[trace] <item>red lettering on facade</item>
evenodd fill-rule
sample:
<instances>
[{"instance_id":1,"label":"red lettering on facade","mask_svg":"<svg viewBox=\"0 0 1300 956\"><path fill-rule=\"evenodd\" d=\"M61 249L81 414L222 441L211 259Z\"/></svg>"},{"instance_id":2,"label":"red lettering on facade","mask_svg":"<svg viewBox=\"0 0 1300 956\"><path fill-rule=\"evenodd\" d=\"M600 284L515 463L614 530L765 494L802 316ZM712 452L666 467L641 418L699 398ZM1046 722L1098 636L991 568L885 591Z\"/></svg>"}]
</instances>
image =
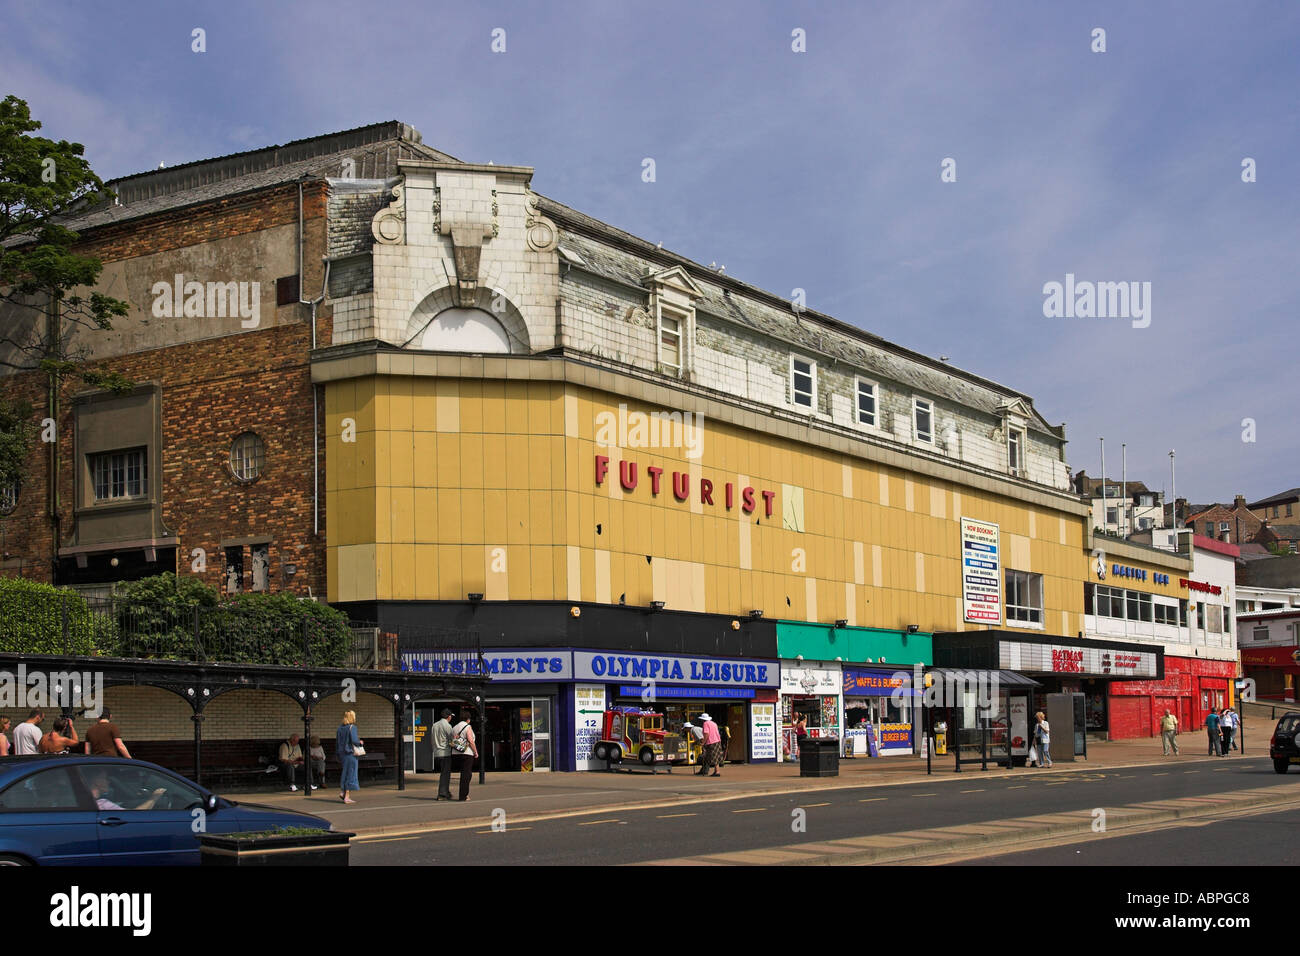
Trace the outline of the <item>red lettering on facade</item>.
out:
<instances>
[{"instance_id":1,"label":"red lettering on facade","mask_svg":"<svg viewBox=\"0 0 1300 956\"><path fill-rule=\"evenodd\" d=\"M596 483L598 486L602 484L608 470L609 457L598 455L596 458Z\"/></svg>"},{"instance_id":2,"label":"red lettering on facade","mask_svg":"<svg viewBox=\"0 0 1300 956\"><path fill-rule=\"evenodd\" d=\"M754 489L751 487L746 487L742 493L742 510L747 514L752 513L757 505L754 497Z\"/></svg>"},{"instance_id":3,"label":"red lettering on facade","mask_svg":"<svg viewBox=\"0 0 1300 956\"><path fill-rule=\"evenodd\" d=\"M623 489L627 491L633 491L636 487L638 482L636 462L624 460L619 462L620 480Z\"/></svg>"},{"instance_id":4,"label":"red lettering on facade","mask_svg":"<svg viewBox=\"0 0 1300 956\"><path fill-rule=\"evenodd\" d=\"M663 468L652 466L648 466L647 471L650 476L651 482L651 490L653 495L658 495L660 488L660 478L663 472Z\"/></svg>"},{"instance_id":5,"label":"red lettering on facade","mask_svg":"<svg viewBox=\"0 0 1300 956\"><path fill-rule=\"evenodd\" d=\"M710 480L702 478L700 482L701 503L713 505L712 494L713 484Z\"/></svg>"},{"instance_id":6,"label":"red lettering on facade","mask_svg":"<svg viewBox=\"0 0 1300 956\"><path fill-rule=\"evenodd\" d=\"M728 510L732 509L734 502L734 489L732 483L728 482L725 486L725 495L726 507Z\"/></svg>"},{"instance_id":7,"label":"red lettering on facade","mask_svg":"<svg viewBox=\"0 0 1300 956\"><path fill-rule=\"evenodd\" d=\"M775 492L766 490L761 493L765 503L765 516L771 517L773 513L773 501L775 496Z\"/></svg>"},{"instance_id":8,"label":"red lettering on facade","mask_svg":"<svg viewBox=\"0 0 1300 956\"><path fill-rule=\"evenodd\" d=\"M673 472L673 491L674 495L678 500L683 501L687 500L689 493L689 473Z\"/></svg>"}]
</instances>

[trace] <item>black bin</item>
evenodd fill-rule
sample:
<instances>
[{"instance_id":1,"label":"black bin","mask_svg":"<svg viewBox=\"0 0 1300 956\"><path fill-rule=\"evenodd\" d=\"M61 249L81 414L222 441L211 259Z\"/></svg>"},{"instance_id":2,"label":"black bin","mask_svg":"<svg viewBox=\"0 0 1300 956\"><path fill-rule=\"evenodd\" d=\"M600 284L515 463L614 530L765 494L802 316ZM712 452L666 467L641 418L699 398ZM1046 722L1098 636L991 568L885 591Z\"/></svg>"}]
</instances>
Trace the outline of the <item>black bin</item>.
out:
<instances>
[{"instance_id":1,"label":"black bin","mask_svg":"<svg viewBox=\"0 0 1300 956\"><path fill-rule=\"evenodd\" d=\"M831 777L838 776L839 751L839 738L815 738L805 737L799 741L800 777Z\"/></svg>"}]
</instances>

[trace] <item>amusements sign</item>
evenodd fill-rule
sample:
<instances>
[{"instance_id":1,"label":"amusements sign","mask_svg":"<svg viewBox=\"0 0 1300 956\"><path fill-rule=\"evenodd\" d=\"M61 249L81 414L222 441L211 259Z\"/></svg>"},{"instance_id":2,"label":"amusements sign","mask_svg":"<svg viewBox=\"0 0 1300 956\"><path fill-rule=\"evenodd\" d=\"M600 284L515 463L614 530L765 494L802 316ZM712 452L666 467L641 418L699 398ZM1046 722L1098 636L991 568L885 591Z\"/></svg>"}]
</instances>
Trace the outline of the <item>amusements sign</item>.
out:
<instances>
[{"instance_id":1,"label":"amusements sign","mask_svg":"<svg viewBox=\"0 0 1300 956\"><path fill-rule=\"evenodd\" d=\"M592 751L596 742L601 736L603 718L606 707L604 685L586 685L578 684L574 686L575 712L575 770L597 769L601 766L592 759Z\"/></svg>"},{"instance_id":2,"label":"amusements sign","mask_svg":"<svg viewBox=\"0 0 1300 956\"><path fill-rule=\"evenodd\" d=\"M999 525L961 517L962 566L964 609L964 621L974 623L997 624L1002 623Z\"/></svg>"}]
</instances>

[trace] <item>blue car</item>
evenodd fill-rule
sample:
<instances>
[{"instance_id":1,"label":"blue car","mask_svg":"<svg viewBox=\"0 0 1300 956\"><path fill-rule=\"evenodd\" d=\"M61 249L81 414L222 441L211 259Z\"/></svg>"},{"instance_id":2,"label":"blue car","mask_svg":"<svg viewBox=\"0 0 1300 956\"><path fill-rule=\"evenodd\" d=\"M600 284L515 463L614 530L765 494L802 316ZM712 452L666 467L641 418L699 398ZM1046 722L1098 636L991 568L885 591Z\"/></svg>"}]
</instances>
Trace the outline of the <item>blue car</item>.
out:
<instances>
[{"instance_id":1,"label":"blue car","mask_svg":"<svg viewBox=\"0 0 1300 956\"><path fill-rule=\"evenodd\" d=\"M314 815L227 800L162 767L140 760L64 755L43 755L0 758L0 865L196 865L200 863L199 835L259 831L289 826L331 829L329 821Z\"/></svg>"}]
</instances>

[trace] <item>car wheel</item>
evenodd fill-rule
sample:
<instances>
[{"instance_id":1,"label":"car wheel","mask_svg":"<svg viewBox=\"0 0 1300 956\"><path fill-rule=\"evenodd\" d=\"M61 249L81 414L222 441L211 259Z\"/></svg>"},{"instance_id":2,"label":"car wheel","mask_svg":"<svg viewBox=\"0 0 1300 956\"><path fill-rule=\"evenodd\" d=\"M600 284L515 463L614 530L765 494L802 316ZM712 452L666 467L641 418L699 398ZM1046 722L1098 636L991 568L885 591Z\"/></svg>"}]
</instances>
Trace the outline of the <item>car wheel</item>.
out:
<instances>
[{"instance_id":1,"label":"car wheel","mask_svg":"<svg viewBox=\"0 0 1300 956\"><path fill-rule=\"evenodd\" d=\"M620 746L616 745L611 745L609 759L612 762L620 762L622 758L622 751Z\"/></svg>"},{"instance_id":2,"label":"car wheel","mask_svg":"<svg viewBox=\"0 0 1300 956\"><path fill-rule=\"evenodd\" d=\"M1283 774L1287 773L1289 765L1289 761L1285 759L1275 759L1273 762L1273 766L1276 773Z\"/></svg>"},{"instance_id":3,"label":"car wheel","mask_svg":"<svg viewBox=\"0 0 1300 956\"><path fill-rule=\"evenodd\" d=\"M653 749L649 747L643 747L639 753L639 758L642 764L648 766L652 766L655 761L655 754Z\"/></svg>"},{"instance_id":4,"label":"car wheel","mask_svg":"<svg viewBox=\"0 0 1300 956\"><path fill-rule=\"evenodd\" d=\"M596 745L594 752L595 759L602 761L608 759L609 752L608 748L605 744L601 743Z\"/></svg>"},{"instance_id":5,"label":"car wheel","mask_svg":"<svg viewBox=\"0 0 1300 956\"><path fill-rule=\"evenodd\" d=\"M31 861L23 857L5 854L7 855L0 855L0 866L29 866L33 865Z\"/></svg>"}]
</instances>

